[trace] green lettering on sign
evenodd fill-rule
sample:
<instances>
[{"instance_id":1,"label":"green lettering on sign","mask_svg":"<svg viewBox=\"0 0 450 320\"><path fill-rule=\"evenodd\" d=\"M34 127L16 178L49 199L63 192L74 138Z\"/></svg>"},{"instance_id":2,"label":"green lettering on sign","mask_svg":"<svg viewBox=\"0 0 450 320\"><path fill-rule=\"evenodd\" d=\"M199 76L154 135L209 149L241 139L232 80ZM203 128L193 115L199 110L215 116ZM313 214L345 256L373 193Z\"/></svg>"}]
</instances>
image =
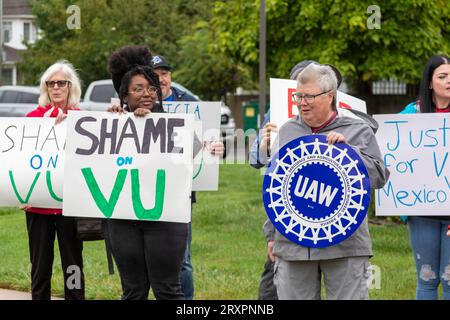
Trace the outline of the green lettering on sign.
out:
<instances>
[{"instance_id":1,"label":"green lettering on sign","mask_svg":"<svg viewBox=\"0 0 450 320\"><path fill-rule=\"evenodd\" d=\"M109 201L107 201L100 189L96 180L92 172L91 168L83 168L81 170L90 192L97 206L106 218L110 218L114 211L115 206L117 203L120 194L124 185L128 169L123 169L119 170L110 196Z\"/></svg>"},{"instance_id":2,"label":"green lettering on sign","mask_svg":"<svg viewBox=\"0 0 450 320\"><path fill-rule=\"evenodd\" d=\"M151 209L145 209L142 204L140 193L139 170L135 169L131 169L132 189L132 198L133 206L135 213L136 217L141 220L159 220L162 214L164 205L165 186L166 178L165 170L161 169L157 170L156 184L155 201L155 206Z\"/></svg>"},{"instance_id":3,"label":"green lettering on sign","mask_svg":"<svg viewBox=\"0 0 450 320\"><path fill-rule=\"evenodd\" d=\"M57 201L62 203L63 199L58 197L54 192L51 181L51 171L47 170L46 175L46 179L47 187L52 198Z\"/></svg>"},{"instance_id":4,"label":"green lettering on sign","mask_svg":"<svg viewBox=\"0 0 450 320\"><path fill-rule=\"evenodd\" d=\"M23 200L18 191L16 186L12 171L10 169L9 174L10 180L14 191L17 198L21 204L27 204L35 186L35 185L39 178L40 174L40 172L37 172L30 188L28 192L27 196L25 200Z\"/></svg>"}]
</instances>

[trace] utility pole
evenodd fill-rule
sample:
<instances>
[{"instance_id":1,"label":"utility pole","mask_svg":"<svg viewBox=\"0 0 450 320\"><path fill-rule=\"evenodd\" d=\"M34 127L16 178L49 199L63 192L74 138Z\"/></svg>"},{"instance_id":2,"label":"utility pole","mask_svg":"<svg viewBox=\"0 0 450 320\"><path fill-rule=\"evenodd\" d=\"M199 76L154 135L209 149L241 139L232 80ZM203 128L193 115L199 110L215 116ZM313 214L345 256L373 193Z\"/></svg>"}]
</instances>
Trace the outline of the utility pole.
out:
<instances>
[{"instance_id":1,"label":"utility pole","mask_svg":"<svg viewBox=\"0 0 450 320\"><path fill-rule=\"evenodd\" d=\"M259 37L259 107L260 121L259 125L261 125L263 122L265 114L266 96L265 77L266 79L266 23L265 4L265 0L260 0L260 21L259 26L260 24Z\"/></svg>"}]
</instances>

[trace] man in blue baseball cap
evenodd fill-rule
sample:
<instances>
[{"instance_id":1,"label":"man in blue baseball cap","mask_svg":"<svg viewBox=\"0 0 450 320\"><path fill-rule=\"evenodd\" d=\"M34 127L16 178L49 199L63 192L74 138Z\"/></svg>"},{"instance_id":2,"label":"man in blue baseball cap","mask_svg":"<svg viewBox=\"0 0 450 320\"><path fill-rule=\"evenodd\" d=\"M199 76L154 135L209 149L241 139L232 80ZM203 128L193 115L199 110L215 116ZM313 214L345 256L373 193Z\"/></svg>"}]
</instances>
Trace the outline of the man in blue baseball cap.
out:
<instances>
[{"instance_id":1,"label":"man in blue baseball cap","mask_svg":"<svg viewBox=\"0 0 450 320\"><path fill-rule=\"evenodd\" d=\"M172 82L171 73L172 68L165 57L160 55L154 55L152 59L152 65L155 72L159 77L161 88L163 101L197 101L197 99L191 95L184 91L178 89L172 86Z\"/></svg>"},{"instance_id":2,"label":"man in blue baseball cap","mask_svg":"<svg viewBox=\"0 0 450 320\"><path fill-rule=\"evenodd\" d=\"M171 72L172 68L165 57L161 55L154 55L151 62L154 71L159 77L162 94L163 102L178 101L198 101L196 98L184 91L176 88L172 86ZM192 300L194 296L194 289L193 268L191 260L191 254L190 250L192 238L192 222L189 222L188 231L188 241L180 275L181 287L186 300ZM224 144L220 141L215 141L211 146L211 153L217 155L222 156L224 151ZM196 193L194 190L191 194L191 205L196 202Z\"/></svg>"}]
</instances>

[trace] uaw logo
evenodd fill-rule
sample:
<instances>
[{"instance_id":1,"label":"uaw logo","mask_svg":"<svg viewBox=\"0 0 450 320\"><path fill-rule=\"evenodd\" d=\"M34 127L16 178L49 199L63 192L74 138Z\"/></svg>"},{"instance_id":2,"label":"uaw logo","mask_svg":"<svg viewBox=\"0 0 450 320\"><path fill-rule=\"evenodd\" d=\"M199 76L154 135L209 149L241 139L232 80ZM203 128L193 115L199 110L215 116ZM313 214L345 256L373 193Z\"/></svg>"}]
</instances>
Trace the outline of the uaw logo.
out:
<instances>
[{"instance_id":1,"label":"uaw logo","mask_svg":"<svg viewBox=\"0 0 450 320\"><path fill-rule=\"evenodd\" d=\"M265 175L263 185L263 199L267 215L273 224L280 233L293 242L306 247L326 247L335 245L350 237L364 220L370 203L370 182L367 171L360 156L348 145L342 143L331 145L326 142L326 137L321 135L311 135L298 138L283 146L270 162Z\"/></svg>"},{"instance_id":2,"label":"uaw logo","mask_svg":"<svg viewBox=\"0 0 450 320\"><path fill-rule=\"evenodd\" d=\"M162 60L159 56L155 55L157 56L153 56L152 60L153 64L156 64L162 62Z\"/></svg>"}]
</instances>

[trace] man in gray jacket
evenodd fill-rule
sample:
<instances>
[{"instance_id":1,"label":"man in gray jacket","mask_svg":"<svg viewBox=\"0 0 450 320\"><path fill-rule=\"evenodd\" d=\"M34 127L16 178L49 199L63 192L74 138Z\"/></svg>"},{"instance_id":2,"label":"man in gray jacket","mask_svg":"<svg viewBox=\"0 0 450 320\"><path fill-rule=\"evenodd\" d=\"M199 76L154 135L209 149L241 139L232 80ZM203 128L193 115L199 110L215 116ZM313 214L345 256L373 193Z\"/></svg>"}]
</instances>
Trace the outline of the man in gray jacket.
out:
<instances>
[{"instance_id":1,"label":"man in gray jacket","mask_svg":"<svg viewBox=\"0 0 450 320\"><path fill-rule=\"evenodd\" d=\"M275 273L274 282L280 299L321 299L321 279L323 275L327 299L368 299L368 282L370 274L369 258L373 256L367 216L354 234L345 240L333 246L321 248L308 248L292 242L278 232L269 220L265 222L264 230L268 245L268 256L275 260ZM350 111L337 111L336 104L337 79L332 69L328 66L312 63L297 76L297 88L294 96L299 112L298 116L290 120L281 127L273 145L273 156L284 145L292 140L301 136L316 134L326 135L328 143L333 144L340 142L348 143L361 157L368 172L372 188L382 188L389 177L389 171L385 168L375 136L377 123L368 116L360 114L356 116ZM259 153L259 161L266 164L269 160L270 127L263 130Z\"/></svg>"},{"instance_id":2,"label":"man in gray jacket","mask_svg":"<svg viewBox=\"0 0 450 320\"><path fill-rule=\"evenodd\" d=\"M274 262L273 257L268 257L264 265L264 268L259 285L258 300L278 300L277 292L273 282ZM261 137L258 135L253 144L249 152L249 161L251 166L257 169L264 167L264 164L259 162L259 150ZM290 80L296 80L299 73L312 63L318 64L318 62L311 60L302 60L293 67L290 72ZM268 110L266 114L263 123L261 124L260 133L264 128L276 131L278 130L276 124L270 122L270 110ZM329 64L324 64L332 67L337 79L337 87L339 87L342 81L342 76L337 68ZM273 242L268 244L273 245Z\"/></svg>"}]
</instances>

